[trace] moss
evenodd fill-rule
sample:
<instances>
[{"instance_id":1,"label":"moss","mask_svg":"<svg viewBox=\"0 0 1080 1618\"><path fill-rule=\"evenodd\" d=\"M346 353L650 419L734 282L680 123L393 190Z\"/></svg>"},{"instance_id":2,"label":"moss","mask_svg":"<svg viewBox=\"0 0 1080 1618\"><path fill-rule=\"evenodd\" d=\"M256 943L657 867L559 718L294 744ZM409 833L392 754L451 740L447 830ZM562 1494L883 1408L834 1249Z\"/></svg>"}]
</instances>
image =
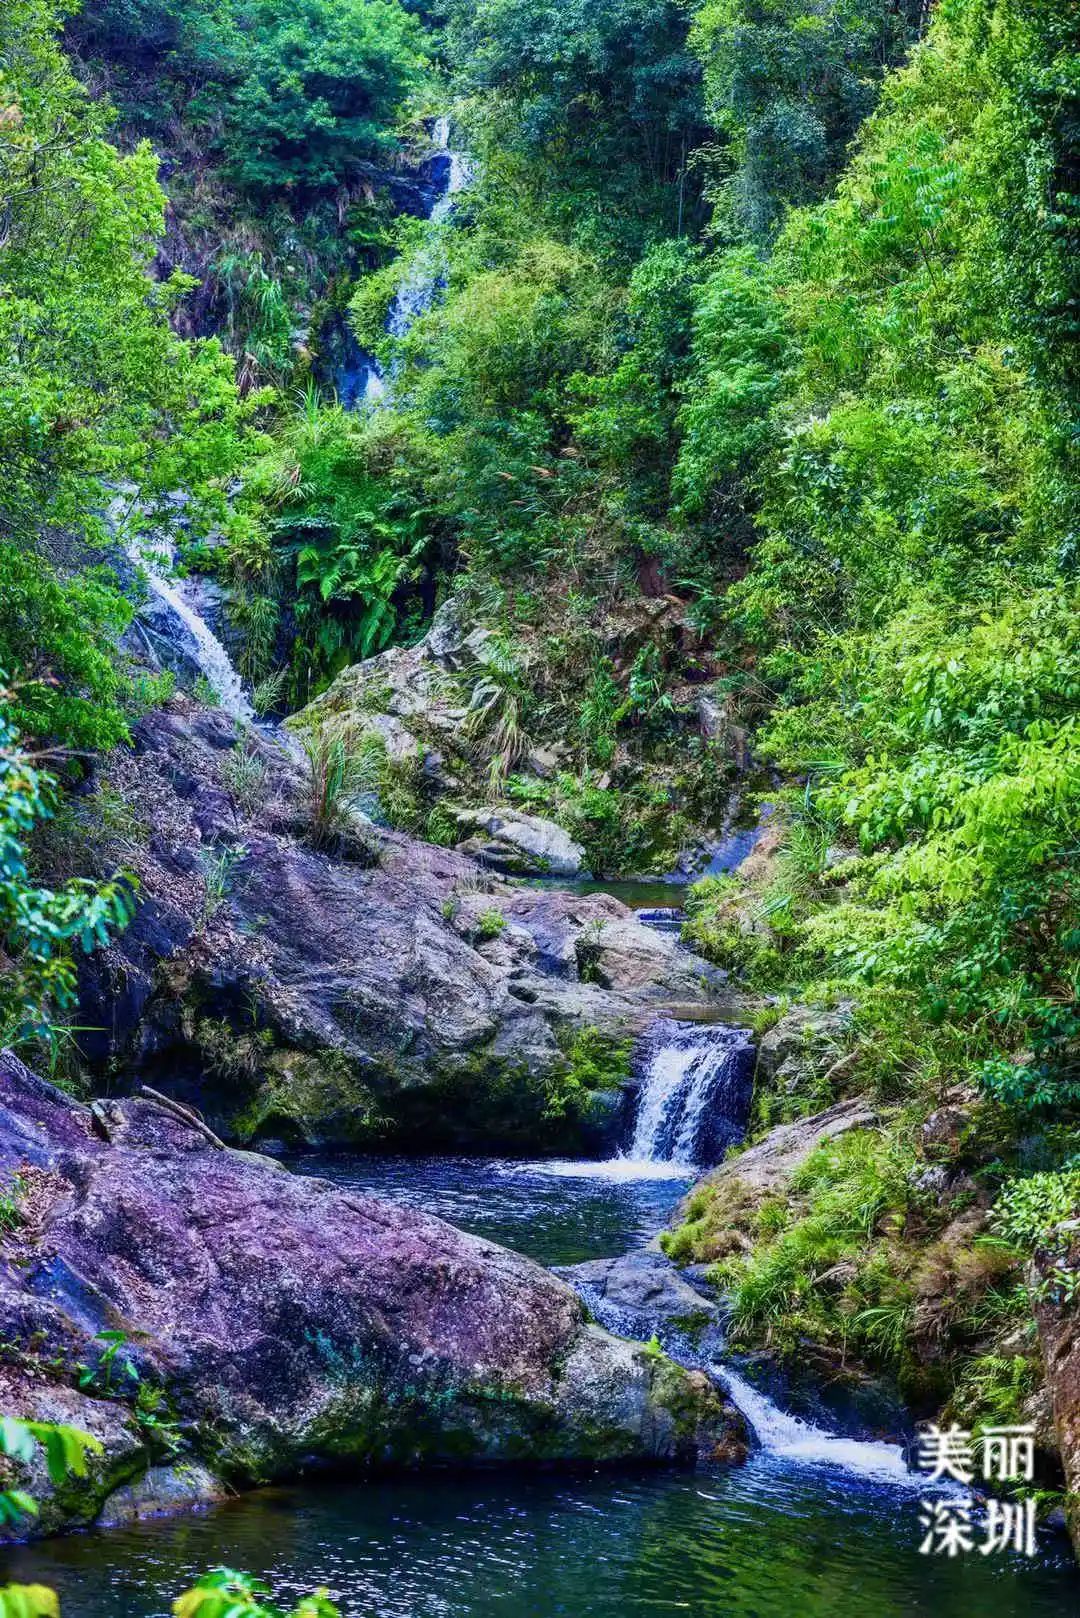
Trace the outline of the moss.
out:
<instances>
[{"instance_id":1,"label":"moss","mask_svg":"<svg viewBox=\"0 0 1080 1618\"><path fill-rule=\"evenodd\" d=\"M357 1143L380 1138L386 1122L375 1093L357 1071L357 1065L341 1052L329 1050L316 1053L277 1050L269 1060L267 1075L247 1106L232 1119L233 1127L241 1140L249 1140L258 1135L281 1134L287 1139L316 1140L332 1120L334 1138Z\"/></svg>"},{"instance_id":2,"label":"moss","mask_svg":"<svg viewBox=\"0 0 1080 1618\"><path fill-rule=\"evenodd\" d=\"M979 1196L947 1198L921 1188L921 1167L910 1140L910 1123L902 1114L881 1131L854 1131L819 1147L792 1176L783 1195L750 1188L734 1172L696 1189L686 1203L680 1224L662 1239L663 1250L677 1262L711 1262L713 1280L727 1292L731 1309L730 1342L738 1350L766 1349L782 1364L796 1370L805 1365L808 1348L837 1375L886 1377L920 1410L954 1409L971 1422L992 1419L994 1409L1018 1409L1019 1390L1032 1387L1031 1350L1001 1349L1027 1313L1016 1253L990 1236Z\"/></svg>"},{"instance_id":3,"label":"moss","mask_svg":"<svg viewBox=\"0 0 1080 1618\"><path fill-rule=\"evenodd\" d=\"M655 1353L650 1356L650 1386L654 1403L671 1417L677 1446L683 1448L695 1444L705 1430L717 1428L723 1420L724 1412L723 1402L717 1390L703 1373L687 1371L662 1353Z\"/></svg>"}]
</instances>

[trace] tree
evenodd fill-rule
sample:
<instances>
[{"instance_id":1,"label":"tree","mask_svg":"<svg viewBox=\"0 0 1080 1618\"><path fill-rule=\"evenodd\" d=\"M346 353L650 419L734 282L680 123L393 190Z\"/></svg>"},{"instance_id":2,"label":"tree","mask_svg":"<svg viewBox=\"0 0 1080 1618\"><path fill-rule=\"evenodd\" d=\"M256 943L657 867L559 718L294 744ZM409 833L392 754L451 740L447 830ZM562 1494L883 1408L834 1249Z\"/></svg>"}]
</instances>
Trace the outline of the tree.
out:
<instances>
[{"instance_id":1,"label":"tree","mask_svg":"<svg viewBox=\"0 0 1080 1618\"><path fill-rule=\"evenodd\" d=\"M736 238L746 234L760 243L772 238L787 206L816 201L839 172L850 140L875 103L884 71L900 60L914 36L924 0L708 0L695 16L692 43L703 64L706 104L712 123L729 141L722 165L723 183L717 188L718 214Z\"/></svg>"},{"instance_id":2,"label":"tree","mask_svg":"<svg viewBox=\"0 0 1080 1618\"><path fill-rule=\"evenodd\" d=\"M156 284L148 271L163 225L164 197L156 179L156 158L146 145L122 156L105 138L110 113L78 87L56 41L57 12L50 0L18 0L0 10L0 460L0 665L11 680L51 673L58 683L22 685L22 725L74 745L108 745L124 732L124 719L116 704L115 641L130 613L114 574L91 570L115 541L107 511L122 482L128 523L152 522L155 500L180 486L191 492L191 517L224 515L223 481L244 461L259 400L237 398L232 364L216 341L184 343L170 330L169 312L189 283L183 276Z\"/></svg>"},{"instance_id":3,"label":"tree","mask_svg":"<svg viewBox=\"0 0 1080 1618\"><path fill-rule=\"evenodd\" d=\"M356 178L359 166L374 159L389 146L393 124L425 66L424 35L419 23L394 0L257 0L242 16L250 37L244 74L229 111L225 136L227 162L237 182L261 193L290 188L315 189L338 186Z\"/></svg>"}]
</instances>

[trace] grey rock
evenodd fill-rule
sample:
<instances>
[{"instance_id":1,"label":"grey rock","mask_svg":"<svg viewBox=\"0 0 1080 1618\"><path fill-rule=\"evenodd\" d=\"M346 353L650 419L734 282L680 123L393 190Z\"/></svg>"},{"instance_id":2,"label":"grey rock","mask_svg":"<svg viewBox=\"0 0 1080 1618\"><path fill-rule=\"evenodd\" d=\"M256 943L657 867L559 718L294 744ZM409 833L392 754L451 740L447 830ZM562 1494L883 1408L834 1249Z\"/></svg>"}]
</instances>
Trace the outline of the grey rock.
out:
<instances>
[{"instance_id":1,"label":"grey rock","mask_svg":"<svg viewBox=\"0 0 1080 1618\"><path fill-rule=\"evenodd\" d=\"M542 817L512 810L487 807L476 809L454 809L454 815L462 834L458 845L461 851L475 856L483 864L505 874L573 878L585 874L585 851L562 827Z\"/></svg>"},{"instance_id":2,"label":"grey rock","mask_svg":"<svg viewBox=\"0 0 1080 1618\"><path fill-rule=\"evenodd\" d=\"M516 1076L538 1093L573 1033L586 1024L630 1032L666 1004L708 1002L706 965L635 921L631 912L612 897L507 884L461 853L386 830L346 841L342 857L331 857L306 843L305 782L292 755L270 736L248 735L266 767L265 800L248 812L228 794L228 769L237 732L228 719L180 697L136 726L132 747L112 753L101 773L154 833L123 856L141 881L136 918L111 946L80 961L80 1048L91 1069L150 1083L206 1110L219 1132L252 1107L267 1135L291 1134L317 1145L370 1137L370 1118L377 1114L393 1130L430 1129L438 1120L424 1095L462 1075L450 1115L456 1141L469 1141L470 1102L484 1093L484 1081ZM227 845L235 855L221 903L207 912L206 861ZM494 908L506 919L498 938L483 939L477 917ZM594 981L582 981L582 964L597 939L602 945ZM263 1102L286 1092L295 1102L286 1110Z\"/></svg>"},{"instance_id":3,"label":"grey rock","mask_svg":"<svg viewBox=\"0 0 1080 1618\"><path fill-rule=\"evenodd\" d=\"M191 1462L150 1467L142 1477L115 1490L105 1502L96 1522L101 1527L117 1527L157 1517L174 1515L217 1503L227 1498L228 1492L222 1482L205 1465Z\"/></svg>"},{"instance_id":4,"label":"grey rock","mask_svg":"<svg viewBox=\"0 0 1080 1618\"><path fill-rule=\"evenodd\" d=\"M615 1258L598 1260L560 1269L556 1272L577 1285L585 1286L599 1298L618 1309L638 1314L652 1321L665 1323L692 1318L718 1318L717 1304L705 1297L687 1281L661 1252L648 1248Z\"/></svg>"},{"instance_id":5,"label":"grey rock","mask_svg":"<svg viewBox=\"0 0 1080 1618\"><path fill-rule=\"evenodd\" d=\"M782 1187L797 1167L821 1144L856 1129L872 1128L877 1123L877 1114L865 1099L855 1098L840 1103L820 1113L777 1127L756 1144L730 1158L706 1177L709 1183L736 1178L759 1192Z\"/></svg>"}]
</instances>

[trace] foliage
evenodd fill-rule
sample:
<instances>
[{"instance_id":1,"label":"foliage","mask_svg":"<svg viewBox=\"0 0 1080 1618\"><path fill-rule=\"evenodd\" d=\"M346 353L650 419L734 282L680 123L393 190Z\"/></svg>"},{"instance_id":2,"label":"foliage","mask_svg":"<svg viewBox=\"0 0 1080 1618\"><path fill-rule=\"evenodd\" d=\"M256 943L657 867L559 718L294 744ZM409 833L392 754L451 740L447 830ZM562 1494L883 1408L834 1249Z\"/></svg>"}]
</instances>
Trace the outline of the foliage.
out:
<instances>
[{"instance_id":1,"label":"foliage","mask_svg":"<svg viewBox=\"0 0 1080 1618\"><path fill-rule=\"evenodd\" d=\"M338 1609L328 1600L328 1592L322 1590L304 1598L288 1611L266 1599L271 1593L267 1585L245 1574L224 1568L219 1568L203 1576L190 1591L175 1601L172 1609L177 1618L338 1618Z\"/></svg>"},{"instance_id":2,"label":"foliage","mask_svg":"<svg viewBox=\"0 0 1080 1618\"><path fill-rule=\"evenodd\" d=\"M17 720L26 730L77 746L106 747L125 732L114 643L131 615L114 578L95 566L115 528L126 541L153 518L155 503L169 489L188 488L191 518L199 522L223 511L221 485L247 454L256 399L243 404L236 395L230 363L215 340L186 344L172 333L168 317L188 283L182 275L157 283L147 274L163 224L164 198L156 180L156 157L143 145L124 156L104 139L110 115L107 103L93 103L76 83L55 40L57 13L49 0L19 0L0 15L0 188L5 200L0 246L0 576L0 661L10 679L21 678Z\"/></svg>"},{"instance_id":3,"label":"foliage","mask_svg":"<svg viewBox=\"0 0 1080 1618\"><path fill-rule=\"evenodd\" d=\"M298 630L292 653L291 686L300 701L314 695L344 666L382 650L408 618L411 588L420 577L431 543L425 510L418 504L406 480L377 468L364 424L309 386L299 397L294 411L282 422L273 449L251 468L245 495L250 510L269 513L269 548L243 528L230 543L228 565L249 596L262 597L291 573L290 607ZM240 626L253 650L251 612Z\"/></svg>"},{"instance_id":4,"label":"foliage","mask_svg":"<svg viewBox=\"0 0 1080 1618\"><path fill-rule=\"evenodd\" d=\"M309 823L311 840L315 848L324 849L337 846L348 828L357 797L362 793L377 790L382 749L378 751L353 749L346 737L327 728L322 728L304 738L304 748L308 762Z\"/></svg>"},{"instance_id":5,"label":"foliage","mask_svg":"<svg viewBox=\"0 0 1080 1618\"><path fill-rule=\"evenodd\" d=\"M1026 1250L1046 1244L1059 1226L1068 1221L1074 1221L1080 1211L1080 1164L1055 1173L1045 1172L1009 1182L994 1208L994 1222L1003 1235Z\"/></svg>"},{"instance_id":6,"label":"foliage","mask_svg":"<svg viewBox=\"0 0 1080 1618\"><path fill-rule=\"evenodd\" d=\"M361 160L374 158L387 144L389 130L424 67L423 35L418 21L394 0L304 0L286 5L279 0L253 0L241 12L250 34L243 64L244 76L232 99L225 130L225 151L232 173L241 185L261 191L282 187L321 188L347 182Z\"/></svg>"},{"instance_id":7,"label":"foliage","mask_svg":"<svg viewBox=\"0 0 1080 1618\"><path fill-rule=\"evenodd\" d=\"M506 927L506 917L499 909L492 908L481 913L477 919L476 930L478 939L482 941L497 938Z\"/></svg>"},{"instance_id":8,"label":"foliage","mask_svg":"<svg viewBox=\"0 0 1080 1618\"><path fill-rule=\"evenodd\" d=\"M598 1094L615 1089L629 1077L632 1042L600 1028L585 1026L574 1035L567 1054L568 1064L564 1071L554 1073L547 1082L543 1118L551 1120L587 1115Z\"/></svg>"},{"instance_id":9,"label":"foliage","mask_svg":"<svg viewBox=\"0 0 1080 1618\"><path fill-rule=\"evenodd\" d=\"M718 221L730 231L764 242L774 233L787 205L815 201L842 166L850 140L874 104L883 73L901 59L926 9L918 0L769 0L707 0L695 13L691 44L703 63L705 98L713 125L726 139L717 182Z\"/></svg>"},{"instance_id":10,"label":"foliage","mask_svg":"<svg viewBox=\"0 0 1080 1618\"><path fill-rule=\"evenodd\" d=\"M482 93L485 119L502 151L519 151L551 176L554 206L568 211L583 190L605 191L612 216L609 226L633 229L636 214L658 211L673 235L689 222L694 194L685 170L690 147L700 135L699 67L686 44L686 14L673 0L574 0L556 11L537 0L485 0L474 6L454 0L449 9L448 50L460 84L467 94Z\"/></svg>"},{"instance_id":11,"label":"foliage","mask_svg":"<svg viewBox=\"0 0 1080 1618\"><path fill-rule=\"evenodd\" d=\"M56 1486L70 1473L77 1477L85 1477L88 1466L87 1457L102 1453L102 1446L97 1439L79 1429L66 1425L0 1416L0 1454L24 1465L32 1462L39 1448L44 1449L49 1479ZM23 1518L37 1514L37 1503L22 1489L6 1489L0 1493L0 1526L18 1525ZM14 1602L10 1585L3 1595Z\"/></svg>"},{"instance_id":12,"label":"foliage","mask_svg":"<svg viewBox=\"0 0 1080 1618\"><path fill-rule=\"evenodd\" d=\"M759 738L760 751L787 773L805 776L808 809L862 857L806 884L772 932L789 942L788 981L819 975L915 992L925 1018L997 1027L1000 1047L981 1072L989 1094L1034 1111L1077 1100L1075 865L1071 858L1078 803L1076 606L1068 543L1077 521L1067 382L1073 362L1067 304L1072 226L1044 205L1055 164L1068 165L1069 135L1042 86L1070 83L1062 8L995 7L992 27L979 0L943 5L914 63L891 80L833 201L792 216L762 274L754 308L773 302L783 366L747 420L767 454L754 480L760 504L754 566L729 598L744 633L761 648L759 669L781 698ZM703 417L726 432L727 388L739 386L740 356L721 347Z\"/></svg>"},{"instance_id":13,"label":"foliage","mask_svg":"<svg viewBox=\"0 0 1080 1618\"><path fill-rule=\"evenodd\" d=\"M17 734L7 716L0 710L0 946L13 963L0 980L0 1038L9 1043L54 1037L53 1016L71 1009L76 1000L76 969L71 953L73 946L87 952L103 945L130 919L134 909L131 882L120 878L101 884L75 877L56 890L35 885L28 872L25 849L27 837L37 823L53 814L57 785L19 746Z\"/></svg>"}]
</instances>

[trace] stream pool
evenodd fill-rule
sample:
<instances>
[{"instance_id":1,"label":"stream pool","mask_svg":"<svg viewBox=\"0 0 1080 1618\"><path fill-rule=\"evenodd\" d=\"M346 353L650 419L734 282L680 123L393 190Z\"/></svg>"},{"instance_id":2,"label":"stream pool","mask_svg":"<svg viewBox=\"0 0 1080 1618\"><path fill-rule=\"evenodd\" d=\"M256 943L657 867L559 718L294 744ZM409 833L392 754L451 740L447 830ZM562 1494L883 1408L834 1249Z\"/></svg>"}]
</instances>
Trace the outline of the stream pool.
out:
<instances>
[{"instance_id":1,"label":"stream pool","mask_svg":"<svg viewBox=\"0 0 1080 1618\"><path fill-rule=\"evenodd\" d=\"M326 1584L348 1618L792 1618L1056 1618L1080 1610L1080 1584L1064 1541L1047 1540L1035 1562L971 1554L951 1560L920 1556L918 1490L764 1452L731 1471L432 1474L362 1483L324 1482L258 1492L198 1515L70 1536L16 1549L5 1556L7 1577L48 1582L61 1592L63 1618L167 1618L170 1597L209 1566L225 1563L265 1576L284 1597ZM665 1165L494 1162L480 1159L303 1159L293 1167L429 1209L552 1264L625 1252L665 1222L687 1181Z\"/></svg>"}]
</instances>

